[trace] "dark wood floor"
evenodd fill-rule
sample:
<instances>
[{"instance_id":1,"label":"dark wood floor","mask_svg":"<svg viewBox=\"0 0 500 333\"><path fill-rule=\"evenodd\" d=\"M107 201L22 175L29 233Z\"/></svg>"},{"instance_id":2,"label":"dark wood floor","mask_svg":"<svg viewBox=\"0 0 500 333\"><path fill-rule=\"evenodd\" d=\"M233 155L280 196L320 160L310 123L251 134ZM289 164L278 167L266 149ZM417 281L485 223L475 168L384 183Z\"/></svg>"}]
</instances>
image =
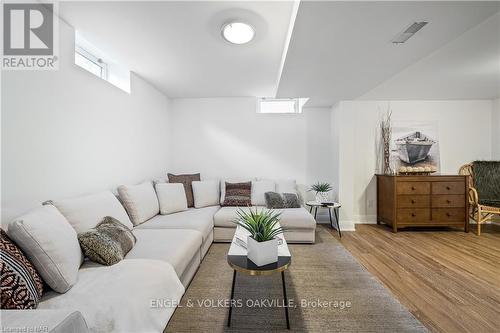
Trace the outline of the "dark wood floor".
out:
<instances>
[{"instance_id":1,"label":"dark wood floor","mask_svg":"<svg viewBox=\"0 0 500 333\"><path fill-rule=\"evenodd\" d=\"M472 232L467 234L462 231L444 230L415 230L392 233L388 227L381 225L356 225L356 232L344 232L340 241L357 259L362 264L388 288L402 304L408 308L429 330L436 332L500 332L500 226L490 225L484 226L484 232L478 237ZM337 233L333 230L332 234L339 240Z\"/></svg>"}]
</instances>

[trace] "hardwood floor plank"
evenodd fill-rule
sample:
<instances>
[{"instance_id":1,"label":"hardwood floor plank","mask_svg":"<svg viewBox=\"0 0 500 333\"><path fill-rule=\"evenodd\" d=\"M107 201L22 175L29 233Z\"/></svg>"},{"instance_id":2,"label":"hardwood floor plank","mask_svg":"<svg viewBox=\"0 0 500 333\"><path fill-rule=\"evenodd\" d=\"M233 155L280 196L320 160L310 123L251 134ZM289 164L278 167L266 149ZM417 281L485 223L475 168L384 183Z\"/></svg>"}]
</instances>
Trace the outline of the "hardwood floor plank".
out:
<instances>
[{"instance_id":1,"label":"hardwood floor plank","mask_svg":"<svg viewBox=\"0 0 500 333\"><path fill-rule=\"evenodd\" d=\"M485 225L481 236L456 230L412 230L393 233L385 225L356 225L356 232L344 232L340 241L362 265L384 284L429 330L437 332L500 332L500 227L496 225ZM336 231L332 231L333 236L338 237Z\"/></svg>"}]
</instances>

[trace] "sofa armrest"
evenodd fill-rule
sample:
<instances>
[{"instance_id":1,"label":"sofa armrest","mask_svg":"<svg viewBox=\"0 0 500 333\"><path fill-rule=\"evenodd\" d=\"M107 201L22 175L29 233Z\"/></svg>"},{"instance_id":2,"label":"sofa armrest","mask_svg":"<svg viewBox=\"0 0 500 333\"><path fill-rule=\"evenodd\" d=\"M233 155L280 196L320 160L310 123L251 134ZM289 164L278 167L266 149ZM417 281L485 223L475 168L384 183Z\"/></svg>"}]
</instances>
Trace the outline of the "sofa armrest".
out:
<instances>
[{"instance_id":1,"label":"sofa armrest","mask_svg":"<svg viewBox=\"0 0 500 333\"><path fill-rule=\"evenodd\" d=\"M90 331L80 311L59 310L0 310L1 320L1 324L2 332L40 332L63 333L86 333Z\"/></svg>"}]
</instances>

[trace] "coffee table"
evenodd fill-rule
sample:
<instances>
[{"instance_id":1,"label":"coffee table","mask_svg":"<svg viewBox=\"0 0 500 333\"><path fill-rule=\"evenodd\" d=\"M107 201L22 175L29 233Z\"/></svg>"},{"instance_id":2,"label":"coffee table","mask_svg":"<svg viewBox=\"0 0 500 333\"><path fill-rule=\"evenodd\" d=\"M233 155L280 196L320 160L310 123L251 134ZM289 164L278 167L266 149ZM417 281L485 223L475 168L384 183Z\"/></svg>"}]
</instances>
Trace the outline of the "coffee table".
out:
<instances>
[{"instance_id":1,"label":"coffee table","mask_svg":"<svg viewBox=\"0 0 500 333\"><path fill-rule=\"evenodd\" d=\"M285 313L287 329L290 329L290 325L288 307L289 305L287 295L285 277L285 271L291 264L291 256L285 239L282 234L277 236L281 239L281 243L278 247L278 261L264 266L257 266L252 261L247 258L247 249L236 240L238 238L246 243L246 240L249 233L244 229L237 225L236 231L227 256L228 265L233 269L233 276L229 312L227 326L230 327L233 304L235 284L237 275L237 272L252 276L273 275L271 274L281 273Z\"/></svg>"},{"instance_id":2,"label":"coffee table","mask_svg":"<svg viewBox=\"0 0 500 333\"><path fill-rule=\"evenodd\" d=\"M313 214L313 209L314 211L314 217L315 221L316 219L318 208L327 208L329 212L329 216L331 227L334 228L332 217L332 209L335 216L335 218L337 226L336 228L338 232L340 238L342 237L340 228L338 215L338 211L341 206L341 204L336 202L327 203L323 203L316 201L309 201L305 204L310 207L310 213Z\"/></svg>"}]
</instances>

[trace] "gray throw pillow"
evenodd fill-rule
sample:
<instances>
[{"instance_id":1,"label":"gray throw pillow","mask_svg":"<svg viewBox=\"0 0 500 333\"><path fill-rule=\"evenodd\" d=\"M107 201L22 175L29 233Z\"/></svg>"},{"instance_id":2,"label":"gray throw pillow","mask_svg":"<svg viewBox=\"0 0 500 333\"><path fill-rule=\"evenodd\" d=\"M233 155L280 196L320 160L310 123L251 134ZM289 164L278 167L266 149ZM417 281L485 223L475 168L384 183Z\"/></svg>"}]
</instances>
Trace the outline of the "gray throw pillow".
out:
<instances>
[{"instance_id":1,"label":"gray throw pillow","mask_svg":"<svg viewBox=\"0 0 500 333\"><path fill-rule=\"evenodd\" d=\"M274 192L266 192L265 195L266 207L269 209L297 208L301 207L299 199L296 193L282 193L282 194Z\"/></svg>"},{"instance_id":2,"label":"gray throw pillow","mask_svg":"<svg viewBox=\"0 0 500 333\"><path fill-rule=\"evenodd\" d=\"M135 245L136 239L130 230L123 224L114 218L107 215L96 227L86 232L78 234L78 239L81 247L86 257L87 257L92 261L105 265L112 265L117 263L122 260L125 256L133 247Z\"/></svg>"}]
</instances>

